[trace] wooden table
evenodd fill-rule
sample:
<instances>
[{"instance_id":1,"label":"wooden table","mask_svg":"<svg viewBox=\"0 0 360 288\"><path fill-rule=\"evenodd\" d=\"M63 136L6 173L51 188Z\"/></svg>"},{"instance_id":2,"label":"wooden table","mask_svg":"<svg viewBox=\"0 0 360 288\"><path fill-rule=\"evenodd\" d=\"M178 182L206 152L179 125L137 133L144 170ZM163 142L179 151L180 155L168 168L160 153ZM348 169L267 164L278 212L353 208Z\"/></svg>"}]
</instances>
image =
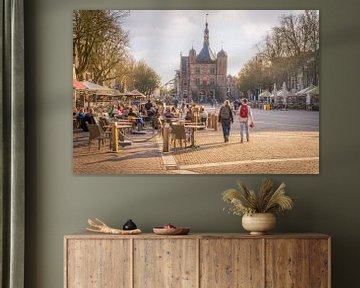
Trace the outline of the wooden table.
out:
<instances>
[{"instance_id":1,"label":"wooden table","mask_svg":"<svg viewBox=\"0 0 360 288\"><path fill-rule=\"evenodd\" d=\"M191 141L191 145L188 147L191 147L196 148L200 146L196 145L195 144L195 131L197 130L201 130L205 129L205 126L203 125L196 125L195 123L195 125L191 123L192 124L186 124L185 122L185 129L191 129L191 135L190 137Z\"/></svg>"},{"instance_id":2,"label":"wooden table","mask_svg":"<svg viewBox=\"0 0 360 288\"><path fill-rule=\"evenodd\" d=\"M114 122L112 126L112 143L113 143L111 151L116 153L120 152L119 147L119 141L118 130L122 130L124 135L125 133L125 129L132 128L132 126L130 123L126 124L119 124L116 122Z\"/></svg>"}]
</instances>

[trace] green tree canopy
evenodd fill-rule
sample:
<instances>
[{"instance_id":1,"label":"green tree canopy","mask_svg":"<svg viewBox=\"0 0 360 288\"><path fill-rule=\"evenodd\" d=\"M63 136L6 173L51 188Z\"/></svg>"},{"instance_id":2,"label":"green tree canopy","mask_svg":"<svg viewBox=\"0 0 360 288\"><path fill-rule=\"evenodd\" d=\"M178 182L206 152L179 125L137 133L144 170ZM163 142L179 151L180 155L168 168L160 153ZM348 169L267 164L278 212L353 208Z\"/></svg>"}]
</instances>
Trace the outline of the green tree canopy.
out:
<instances>
[{"instance_id":1,"label":"green tree canopy","mask_svg":"<svg viewBox=\"0 0 360 288\"><path fill-rule=\"evenodd\" d=\"M242 91L252 90L260 88L269 89L275 83L281 85L289 79L290 75L294 75L297 69L305 64L311 58L316 59L316 53L319 48L319 16L318 11L312 10L305 10L303 13L297 14L282 15L279 20L279 24L273 27L262 42L257 45L259 51L255 56L248 61L240 71L238 75L238 85Z\"/></svg>"},{"instance_id":2,"label":"green tree canopy","mask_svg":"<svg viewBox=\"0 0 360 288\"><path fill-rule=\"evenodd\" d=\"M73 10L73 53L76 76L78 80L83 80L85 73L90 72L93 76L93 82L100 83L107 80L114 79L114 75L110 72L118 63L123 62L127 55L127 47L129 43L128 33L121 28L121 24L125 19L129 12L120 10Z\"/></svg>"},{"instance_id":3,"label":"green tree canopy","mask_svg":"<svg viewBox=\"0 0 360 288\"><path fill-rule=\"evenodd\" d=\"M141 61L136 64L133 71L133 84L136 89L145 94L152 94L156 88L160 86L160 76L150 67L145 63L145 62Z\"/></svg>"}]
</instances>

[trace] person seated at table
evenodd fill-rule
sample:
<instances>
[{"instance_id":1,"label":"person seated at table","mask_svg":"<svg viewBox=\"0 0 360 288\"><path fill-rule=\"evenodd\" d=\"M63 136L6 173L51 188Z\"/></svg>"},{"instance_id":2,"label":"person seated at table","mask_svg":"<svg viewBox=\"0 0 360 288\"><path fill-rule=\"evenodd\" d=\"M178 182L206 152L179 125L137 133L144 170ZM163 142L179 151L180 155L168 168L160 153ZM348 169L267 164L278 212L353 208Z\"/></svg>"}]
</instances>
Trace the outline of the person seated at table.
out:
<instances>
[{"instance_id":1,"label":"person seated at table","mask_svg":"<svg viewBox=\"0 0 360 288\"><path fill-rule=\"evenodd\" d=\"M171 109L171 113L173 113L174 117L178 118L180 116L180 112L178 108L177 110L177 108L173 106Z\"/></svg>"},{"instance_id":2,"label":"person seated at table","mask_svg":"<svg viewBox=\"0 0 360 288\"><path fill-rule=\"evenodd\" d=\"M151 108L151 109L147 111L147 115L148 117L152 117L156 116L156 111L154 107Z\"/></svg>"},{"instance_id":3,"label":"person seated at table","mask_svg":"<svg viewBox=\"0 0 360 288\"><path fill-rule=\"evenodd\" d=\"M174 114L171 112L170 107L167 107L165 112L164 115L165 118L168 119L174 118Z\"/></svg>"},{"instance_id":4,"label":"person seated at table","mask_svg":"<svg viewBox=\"0 0 360 288\"><path fill-rule=\"evenodd\" d=\"M123 107L122 110L122 118L127 118L128 117L128 113L129 111L127 107Z\"/></svg>"},{"instance_id":5,"label":"person seated at table","mask_svg":"<svg viewBox=\"0 0 360 288\"><path fill-rule=\"evenodd\" d=\"M107 111L109 115L109 117L112 117L110 118L114 117L113 114L116 107L114 106L116 105L111 105L113 104L109 105L107 108Z\"/></svg>"},{"instance_id":6,"label":"person seated at table","mask_svg":"<svg viewBox=\"0 0 360 288\"><path fill-rule=\"evenodd\" d=\"M155 107L152 107L151 109L147 111L147 118L149 122L150 122L152 127L155 128L157 123L157 116Z\"/></svg>"},{"instance_id":7,"label":"person seated at table","mask_svg":"<svg viewBox=\"0 0 360 288\"><path fill-rule=\"evenodd\" d=\"M123 110L121 106L120 105L115 107L114 107L112 111L112 116L115 118L121 118L123 114Z\"/></svg>"},{"instance_id":8,"label":"person seated at table","mask_svg":"<svg viewBox=\"0 0 360 288\"><path fill-rule=\"evenodd\" d=\"M79 120L84 118L85 116L84 108L80 108L80 109L76 114L76 116Z\"/></svg>"},{"instance_id":9,"label":"person seated at table","mask_svg":"<svg viewBox=\"0 0 360 288\"><path fill-rule=\"evenodd\" d=\"M185 116L185 120L187 120L191 121L193 117L192 109L190 107L187 111Z\"/></svg>"},{"instance_id":10,"label":"person seated at table","mask_svg":"<svg viewBox=\"0 0 360 288\"><path fill-rule=\"evenodd\" d=\"M138 117L137 112L136 114L131 106L129 109L129 111L127 115L129 117Z\"/></svg>"},{"instance_id":11,"label":"person seated at table","mask_svg":"<svg viewBox=\"0 0 360 288\"><path fill-rule=\"evenodd\" d=\"M91 124L95 124L94 115L94 111L87 108L85 110L82 108L81 108L77 116L77 120L78 119L80 123L80 127L82 130L87 132L88 131L87 124L85 123Z\"/></svg>"},{"instance_id":12,"label":"person seated at table","mask_svg":"<svg viewBox=\"0 0 360 288\"><path fill-rule=\"evenodd\" d=\"M149 99L145 105L144 105L146 110L150 110L153 106L153 105Z\"/></svg>"},{"instance_id":13,"label":"person seated at table","mask_svg":"<svg viewBox=\"0 0 360 288\"><path fill-rule=\"evenodd\" d=\"M94 115L95 117L95 112L93 108L90 108L88 112L85 115L85 121L89 123L90 124L96 124L95 122Z\"/></svg>"},{"instance_id":14,"label":"person seated at table","mask_svg":"<svg viewBox=\"0 0 360 288\"><path fill-rule=\"evenodd\" d=\"M135 125L138 129L139 131L140 129L140 128L144 126L144 121L143 117L140 116L136 110L135 112L133 107L130 107L129 110L128 117L134 118L136 121L135 120Z\"/></svg>"},{"instance_id":15,"label":"person seated at table","mask_svg":"<svg viewBox=\"0 0 360 288\"><path fill-rule=\"evenodd\" d=\"M143 105L142 105L139 111L140 115L147 116L148 115L147 111L148 112Z\"/></svg>"},{"instance_id":16,"label":"person seated at table","mask_svg":"<svg viewBox=\"0 0 360 288\"><path fill-rule=\"evenodd\" d=\"M87 129L85 121L85 115L84 108L80 108L76 115L76 118L78 122L78 127L82 129L84 131L88 130Z\"/></svg>"},{"instance_id":17,"label":"person seated at table","mask_svg":"<svg viewBox=\"0 0 360 288\"><path fill-rule=\"evenodd\" d=\"M206 123L207 121L208 115L207 110L206 112L203 106L201 106L199 113L200 120L202 123Z\"/></svg>"}]
</instances>

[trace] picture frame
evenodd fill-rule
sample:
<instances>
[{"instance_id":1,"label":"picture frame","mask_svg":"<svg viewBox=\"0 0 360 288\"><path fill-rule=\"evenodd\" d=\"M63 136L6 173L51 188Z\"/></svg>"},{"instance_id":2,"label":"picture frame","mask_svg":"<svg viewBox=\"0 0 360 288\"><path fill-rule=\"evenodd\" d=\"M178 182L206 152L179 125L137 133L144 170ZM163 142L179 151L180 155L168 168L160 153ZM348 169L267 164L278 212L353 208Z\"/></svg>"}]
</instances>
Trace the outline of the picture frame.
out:
<instances>
[{"instance_id":1,"label":"picture frame","mask_svg":"<svg viewBox=\"0 0 360 288\"><path fill-rule=\"evenodd\" d=\"M73 10L73 79L72 83L73 131L73 173L77 175L176 174L222 174L226 175L271 174L286 174L307 175L320 173L320 19L319 10L97 10L81 10ZM290 39L287 35L298 35Z\"/></svg>"},{"instance_id":2,"label":"picture frame","mask_svg":"<svg viewBox=\"0 0 360 288\"><path fill-rule=\"evenodd\" d=\"M0 119L0 129L1 151L0 155L2 176L0 180L0 205L2 212L0 218L0 255L1 259L0 282L9 287L23 287L24 283L24 256L25 224L25 100L24 96L25 92L24 79L24 34L23 5L22 1L12 0L1 1L2 9L0 25L2 33L1 42L1 73L0 84L1 90L0 109L2 117Z\"/></svg>"}]
</instances>

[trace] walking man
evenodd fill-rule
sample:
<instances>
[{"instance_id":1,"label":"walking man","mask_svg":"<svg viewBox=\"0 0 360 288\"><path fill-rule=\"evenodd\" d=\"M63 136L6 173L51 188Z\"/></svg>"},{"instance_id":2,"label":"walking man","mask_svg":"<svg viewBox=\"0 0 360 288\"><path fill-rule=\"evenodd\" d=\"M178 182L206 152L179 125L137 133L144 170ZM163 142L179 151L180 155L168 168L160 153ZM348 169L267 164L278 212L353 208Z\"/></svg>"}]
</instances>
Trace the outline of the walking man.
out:
<instances>
[{"instance_id":1,"label":"walking man","mask_svg":"<svg viewBox=\"0 0 360 288\"><path fill-rule=\"evenodd\" d=\"M230 127L231 123L233 123L233 115L231 109L229 100L225 100L224 104L221 108L219 113L219 117L218 121L222 124L222 128L223 132L224 142L228 142L229 141Z\"/></svg>"},{"instance_id":2,"label":"walking man","mask_svg":"<svg viewBox=\"0 0 360 288\"><path fill-rule=\"evenodd\" d=\"M247 105L247 99L245 98L244 97L241 101L239 116L240 126L240 143L243 143L244 135L244 130L245 132L247 141L249 141L249 126L252 127L254 126L253 117L251 109L249 105Z\"/></svg>"}]
</instances>

